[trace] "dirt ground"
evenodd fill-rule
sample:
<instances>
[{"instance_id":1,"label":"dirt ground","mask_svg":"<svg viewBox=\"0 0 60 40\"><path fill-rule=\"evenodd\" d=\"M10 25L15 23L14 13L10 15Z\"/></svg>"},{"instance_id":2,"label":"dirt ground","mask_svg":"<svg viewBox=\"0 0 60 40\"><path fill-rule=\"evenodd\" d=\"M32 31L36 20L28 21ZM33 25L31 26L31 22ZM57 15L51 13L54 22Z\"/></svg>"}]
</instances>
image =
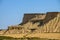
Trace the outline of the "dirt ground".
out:
<instances>
[{"instance_id":1,"label":"dirt ground","mask_svg":"<svg viewBox=\"0 0 60 40\"><path fill-rule=\"evenodd\" d=\"M30 34L10 34L0 35L1 36L7 36L11 37L16 38L28 37L35 37L44 38L55 39L60 39L60 33L32 33Z\"/></svg>"}]
</instances>

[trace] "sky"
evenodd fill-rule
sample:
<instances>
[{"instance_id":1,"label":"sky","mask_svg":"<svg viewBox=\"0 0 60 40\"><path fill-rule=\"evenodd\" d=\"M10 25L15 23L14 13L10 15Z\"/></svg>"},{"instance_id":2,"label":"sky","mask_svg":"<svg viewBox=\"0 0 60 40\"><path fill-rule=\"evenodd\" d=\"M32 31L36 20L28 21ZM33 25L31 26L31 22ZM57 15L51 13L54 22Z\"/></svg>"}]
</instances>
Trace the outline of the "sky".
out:
<instances>
[{"instance_id":1,"label":"sky","mask_svg":"<svg viewBox=\"0 0 60 40\"><path fill-rule=\"evenodd\" d=\"M10 26L13 25L17 25L21 23L24 15L24 13L40 13L53 12L60 12L60 0L0 0L0 29L7 29L9 25Z\"/></svg>"}]
</instances>

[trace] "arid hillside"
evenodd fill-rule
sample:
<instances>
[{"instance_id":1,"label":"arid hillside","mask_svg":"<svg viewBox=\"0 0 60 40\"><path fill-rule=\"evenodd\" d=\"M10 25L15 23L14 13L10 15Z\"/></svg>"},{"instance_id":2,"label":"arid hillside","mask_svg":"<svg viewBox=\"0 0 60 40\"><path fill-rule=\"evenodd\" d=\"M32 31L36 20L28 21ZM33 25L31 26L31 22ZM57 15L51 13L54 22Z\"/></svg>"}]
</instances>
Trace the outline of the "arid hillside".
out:
<instances>
[{"instance_id":1,"label":"arid hillside","mask_svg":"<svg viewBox=\"0 0 60 40\"><path fill-rule=\"evenodd\" d=\"M34 37L45 38L56 39L60 39L60 12L49 12L45 13L38 13L24 14L24 16L22 22L20 24L12 26L8 26L8 29L4 30L0 30L0 36L7 36L20 38L21 37Z\"/></svg>"}]
</instances>

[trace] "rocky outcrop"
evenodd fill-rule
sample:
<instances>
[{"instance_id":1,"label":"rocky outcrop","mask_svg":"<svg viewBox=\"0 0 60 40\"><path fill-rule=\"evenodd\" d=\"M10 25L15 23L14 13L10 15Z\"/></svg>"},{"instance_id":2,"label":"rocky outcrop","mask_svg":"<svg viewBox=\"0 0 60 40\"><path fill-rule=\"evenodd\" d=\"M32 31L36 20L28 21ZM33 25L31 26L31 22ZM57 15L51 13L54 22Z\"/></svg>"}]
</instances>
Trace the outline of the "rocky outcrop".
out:
<instances>
[{"instance_id":1,"label":"rocky outcrop","mask_svg":"<svg viewBox=\"0 0 60 40\"><path fill-rule=\"evenodd\" d=\"M60 33L60 24L59 26L60 22L60 12L47 12L47 14L40 14L42 13L38 14L37 13L33 14L24 14L23 20L22 23L18 24L20 25L13 26L9 26L7 30L5 30L3 34L19 34L24 33L22 34L27 33Z\"/></svg>"}]
</instances>

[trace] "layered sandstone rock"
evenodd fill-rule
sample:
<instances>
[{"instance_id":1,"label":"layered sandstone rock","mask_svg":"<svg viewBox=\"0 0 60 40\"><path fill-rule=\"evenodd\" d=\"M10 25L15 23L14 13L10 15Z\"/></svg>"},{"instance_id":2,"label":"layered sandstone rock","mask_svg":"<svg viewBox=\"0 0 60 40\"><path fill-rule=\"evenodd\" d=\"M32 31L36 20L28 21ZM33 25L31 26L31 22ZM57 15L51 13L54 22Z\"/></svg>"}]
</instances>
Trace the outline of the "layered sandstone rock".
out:
<instances>
[{"instance_id":1,"label":"layered sandstone rock","mask_svg":"<svg viewBox=\"0 0 60 40\"><path fill-rule=\"evenodd\" d=\"M24 14L23 20L22 23L18 24L20 25L13 26L9 26L8 29L3 32L2 30L3 33L1 34L20 34L24 33L22 34L27 33L49 33L47 32L52 33L60 33L60 12L47 12L47 14L43 14L39 13L40 14L37 13L33 14L35 13L31 14ZM0 32L1 32L1 31L0 30Z\"/></svg>"}]
</instances>

